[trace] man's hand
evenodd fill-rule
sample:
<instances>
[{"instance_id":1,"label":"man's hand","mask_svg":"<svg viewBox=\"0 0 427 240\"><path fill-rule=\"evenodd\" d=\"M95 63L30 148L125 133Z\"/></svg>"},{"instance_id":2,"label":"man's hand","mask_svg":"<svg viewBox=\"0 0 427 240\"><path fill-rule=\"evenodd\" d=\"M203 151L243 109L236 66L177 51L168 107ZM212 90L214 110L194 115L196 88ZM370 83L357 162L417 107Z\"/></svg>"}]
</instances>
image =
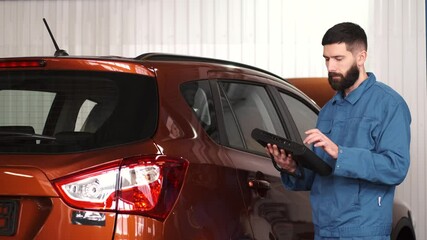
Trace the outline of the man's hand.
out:
<instances>
[{"instance_id":1,"label":"man's hand","mask_svg":"<svg viewBox=\"0 0 427 240\"><path fill-rule=\"evenodd\" d=\"M334 159L338 159L338 146L333 142L318 129L311 129L304 132L308 135L307 136L303 142L306 144L315 144L312 146L316 147L320 147L328 154Z\"/></svg>"},{"instance_id":2,"label":"man's hand","mask_svg":"<svg viewBox=\"0 0 427 240\"><path fill-rule=\"evenodd\" d=\"M291 173L293 173L296 171L297 167L296 163L293 159L291 154L287 154L284 149L280 149L275 145L267 144L266 150L269 155L270 153L273 157L275 162L283 169Z\"/></svg>"}]
</instances>

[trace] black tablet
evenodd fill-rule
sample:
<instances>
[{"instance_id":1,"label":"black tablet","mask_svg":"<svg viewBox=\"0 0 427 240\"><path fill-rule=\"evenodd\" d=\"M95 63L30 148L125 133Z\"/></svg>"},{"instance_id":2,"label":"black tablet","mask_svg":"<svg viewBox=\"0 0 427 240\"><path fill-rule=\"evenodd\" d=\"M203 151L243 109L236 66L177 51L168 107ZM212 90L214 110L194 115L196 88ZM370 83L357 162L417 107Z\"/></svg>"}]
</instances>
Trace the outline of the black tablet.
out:
<instances>
[{"instance_id":1,"label":"black tablet","mask_svg":"<svg viewBox=\"0 0 427 240\"><path fill-rule=\"evenodd\" d=\"M267 143L274 144L278 146L278 148L283 149L287 152L292 154L294 159L305 168L310 169L322 176L327 176L332 172L332 168L312 151L304 145L294 142L290 140L271 133L257 128L252 131L251 135L256 141L264 147L266 147Z\"/></svg>"}]
</instances>

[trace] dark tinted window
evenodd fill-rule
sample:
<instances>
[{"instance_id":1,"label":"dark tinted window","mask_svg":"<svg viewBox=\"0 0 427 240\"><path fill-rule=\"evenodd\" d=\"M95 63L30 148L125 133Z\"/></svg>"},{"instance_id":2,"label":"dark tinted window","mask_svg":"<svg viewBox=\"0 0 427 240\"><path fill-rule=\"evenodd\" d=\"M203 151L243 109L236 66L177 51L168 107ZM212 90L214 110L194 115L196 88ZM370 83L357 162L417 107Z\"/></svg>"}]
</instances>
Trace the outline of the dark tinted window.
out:
<instances>
[{"instance_id":1,"label":"dark tinted window","mask_svg":"<svg viewBox=\"0 0 427 240\"><path fill-rule=\"evenodd\" d=\"M0 72L0 152L44 152L51 153L77 151L127 143L147 138L153 134L156 127L158 106L157 91L155 79L139 75L108 72L49 71Z\"/></svg>"},{"instance_id":2,"label":"dark tinted window","mask_svg":"<svg viewBox=\"0 0 427 240\"><path fill-rule=\"evenodd\" d=\"M181 92L187 103L193 111L197 117L200 123L203 128L214 141L219 142L219 139L217 127L215 112L212 96L212 94L208 80L201 80L199 81L189 82L182 85L181 88Z\"/></svg>"},{"instance_id":3,"label":"dark tinted window","mask_svg":"<svg viewBox=\"0 0 427 240\"><path fill-rule=\"evenodd\" d=\"M302 140L306 137L305 131L310 129L315 128L317 119L317 112L312 109L306 105L305 105L303 101L284 93L280 93L281 96L288 108L297 127Z\"/></svg>"},{"instance_id":4,"label":"dark tinted window","mask_svg":"<svg viewBox=\"0 0 427 240\"><path fill-rule=\"evenodd\" d=\"M278 114L265 88L261 86L240 83L228 82L222 82L220 83L222 94L222 108L227 136L228 142L231 147L242 148L262 153L265 153L265 149L251 137L251 133L254 128L259 128L278 135L286 136Z\"/></svg>"}]
</instances>

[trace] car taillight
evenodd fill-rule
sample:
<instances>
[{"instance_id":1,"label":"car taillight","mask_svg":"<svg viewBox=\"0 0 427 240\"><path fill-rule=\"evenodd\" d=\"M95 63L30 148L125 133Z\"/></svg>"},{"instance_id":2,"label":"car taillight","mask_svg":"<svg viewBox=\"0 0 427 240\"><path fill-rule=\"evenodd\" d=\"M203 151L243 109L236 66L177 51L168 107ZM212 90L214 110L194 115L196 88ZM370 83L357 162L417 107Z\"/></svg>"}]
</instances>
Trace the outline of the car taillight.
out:
<instances>
[{"instance_id":1,"label":"car taillight","mask_svg":"<svg viewBox=\"0 0 427 240\"><path fill-rule=\"evenodd\" d=\"M15 60L17 61L11 60L0 60L0 68L15 68L34 67L42 67L46 66L46 61L42 60Z\"/></svg>"},{"instance_id":2,"label":"car taillight","mask_svg":"<svg viewBox=\"0 0 427 240\"><path fill-rule=\"evenodd\" d=\"M162 155L160 156L142 156L129 158L91 169L55 180L54 184L58 193L64 200L68 204L73 207L86 210L116 211L120 213L131 214L139 214L148 216L162 220L166 218L173 206L177 198L183 183L188 164L186 160L178 158L171 158Z\"/></svg>"}]
</instances>

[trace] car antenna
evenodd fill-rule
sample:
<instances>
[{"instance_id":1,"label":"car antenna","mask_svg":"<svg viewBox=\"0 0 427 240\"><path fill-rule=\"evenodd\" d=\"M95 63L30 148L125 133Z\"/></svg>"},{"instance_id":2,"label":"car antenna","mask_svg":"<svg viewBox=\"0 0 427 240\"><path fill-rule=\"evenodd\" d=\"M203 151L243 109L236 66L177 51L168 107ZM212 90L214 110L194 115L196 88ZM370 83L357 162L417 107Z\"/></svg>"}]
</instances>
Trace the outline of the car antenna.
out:
<instances>
[{"instance_id":1,"label":"car antenna","mask_svg":"<svg viewBox=\"0 0 427 240\"><path fill-rule=\"evenodd\" d=\"M53 42L56 49L55 53L54 54L55 57L62 56L69 56L69 55L66 51L59 48L50 29L47 22L45 18L43 18L44 23L46 27Z\"/></svg>"}]
</instances>

